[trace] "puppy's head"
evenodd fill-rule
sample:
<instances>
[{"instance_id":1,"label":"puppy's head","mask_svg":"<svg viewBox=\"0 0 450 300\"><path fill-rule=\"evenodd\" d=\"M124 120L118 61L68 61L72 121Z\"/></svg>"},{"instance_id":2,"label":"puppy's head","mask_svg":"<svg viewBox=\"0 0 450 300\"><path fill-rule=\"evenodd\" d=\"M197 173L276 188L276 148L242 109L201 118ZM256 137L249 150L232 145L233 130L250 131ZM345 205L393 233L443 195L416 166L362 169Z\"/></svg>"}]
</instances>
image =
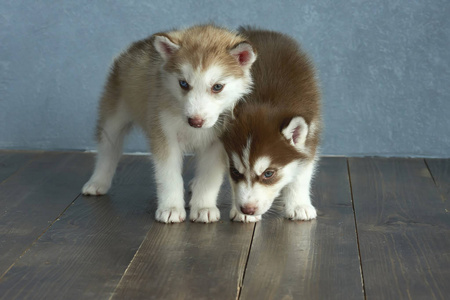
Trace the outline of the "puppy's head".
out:
<instances>
[{"instance_id":1,"label":"puppy's head","mask_svg":"<svg viewBox=\"0 0 450 300\"><path fill-rule=\"evenodd\" d=\"M301 172L302 166L311 160L311 154L308 149L306 140L309 133L313 134L305 120L302 116L293 116L266 105L243 104L240 108L239 113L225 133L222 138L229 159L229 174L233 192L234 202L237 210L249 215L262 215L270 208L274 200L285 186L289 183Z\"/></svg>"},{"instance_id":2,"label":"puppy's head","mask_svg":"<svg viewBox=\"0 0 450 300\"><path fill-rule=\"evenodd\" d=\"M210 25L192 27L185 30L158 34L154 35L153 45L163 60L163 72L165 76L164 84L178 101L187 124L195 128L210 128L215 124L221 114L232 109L238 100L250 91L252 83L250 68L256 58L256 54L252 46L241 36L228 30Z\"/></svg>"}]
</instances>

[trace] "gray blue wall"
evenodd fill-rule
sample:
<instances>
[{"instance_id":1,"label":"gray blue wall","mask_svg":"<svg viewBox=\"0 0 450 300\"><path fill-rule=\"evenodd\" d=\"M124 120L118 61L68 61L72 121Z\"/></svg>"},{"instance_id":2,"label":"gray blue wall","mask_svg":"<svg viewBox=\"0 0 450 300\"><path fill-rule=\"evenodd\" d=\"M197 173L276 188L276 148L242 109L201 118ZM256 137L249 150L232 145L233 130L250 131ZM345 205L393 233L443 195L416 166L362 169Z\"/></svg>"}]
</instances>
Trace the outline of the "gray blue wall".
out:
<instances>
[{"instance_id":1,"label":"gray blue wall","mask_svg":"<svg viewBox=\"0 0 450 300\"><path fill-rule=\"evenodd\" d=\"M316 63L323 88L325 131L323 138L322 154L334 155L429 156L450 158L450 0L346 1L323 0L319 1L276 1L270 0L196 1L192 0L150 1L53 1L33 1L1 0L0 5L0 148L27 149L96 149L93 137L97 102L111 59L131 42L158 31L210 21L233 28L243 24L250 24L290 34L300 42ZM135 132L128 141L126 151L148 151L143 136Z\"/></svg>"}]
</instances>

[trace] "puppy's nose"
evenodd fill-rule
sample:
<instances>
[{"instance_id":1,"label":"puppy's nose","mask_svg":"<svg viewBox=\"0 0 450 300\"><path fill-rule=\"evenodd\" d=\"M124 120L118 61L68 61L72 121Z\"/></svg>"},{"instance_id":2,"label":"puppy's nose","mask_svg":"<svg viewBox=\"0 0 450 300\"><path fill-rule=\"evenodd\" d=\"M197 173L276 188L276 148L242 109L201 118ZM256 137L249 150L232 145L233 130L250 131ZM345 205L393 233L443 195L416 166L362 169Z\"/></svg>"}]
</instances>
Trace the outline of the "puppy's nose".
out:
<instances>
[{"instance_id":1,"label":"puppy's nose","mask_svg":"<svg viewBox=\"0 0 450 300\"><path fill-rule=\"evenodd\" d=\"M247 205L245 206L241 206L241 210L244 214L249 215L254 215L255 212L257 208L255 206Z\"/></svg>"},{"instance_id":2,"label":"puppy's nose","mask_svg":"<svg viewBox=\"0 0 450 300\"><path fill-rule=\"evenodd\" d=\"M197 128L201 128L203 126L204 122L204 120L197 116L196 116L192 118L188 118L188 122L191 127Z\"/></svg>"}]
</instances>

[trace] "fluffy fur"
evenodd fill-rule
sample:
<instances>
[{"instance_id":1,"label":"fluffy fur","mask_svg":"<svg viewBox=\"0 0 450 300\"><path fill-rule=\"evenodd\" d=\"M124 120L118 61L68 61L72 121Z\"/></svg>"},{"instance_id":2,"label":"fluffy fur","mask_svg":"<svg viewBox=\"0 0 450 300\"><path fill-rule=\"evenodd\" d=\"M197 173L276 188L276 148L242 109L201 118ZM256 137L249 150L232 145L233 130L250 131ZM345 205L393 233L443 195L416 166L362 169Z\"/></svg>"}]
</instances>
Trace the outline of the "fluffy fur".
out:
<instances>
[{"instance_id":1,"label":"fluffy fur","mask_svg":"<svg viewBox=\"0 0 450 300\"><path fill-rule=\"evenodd\" d=\"M98 153L95 169L92 176L82 189L83 195L103 195L109 190L122 149L123 140L132 124L142 127L151 147L157 185L158 208L156 212L156 220L167 223L182 222L186 216L183 195L182 164L183 152L193 151L198 154L196 176L192 183L192 194L190 219L199 222L211 222L219 220L220 214L216 206L216 200L225 168L225 158L223 147L218 138L224 128L223 116L231 111L239 99L251 90L252 81L250 67L256 58L256 54L243 35L211 25L202 25L182 30L158 33L146 39L134 43L114 61L100 103L97 129Z\"/></svg>"},{"instance_id":2,"label":"fluffy fur","mask_svg":"<svg viewBox=\"0 0 450 300\"><path fill-rule=\"evenodd\" d=\"M228 156L230 180L233 192L233 204L230 216L234 221L251 222L260 220L262 215L270 208L275 198L281 195L285 205L285 216L290 219L307 220L316 218L316 211L310 201L310 184L317 159L317 149L321 130L320 95L313 66L294 40L280 33L242 28L241 31L258 50L258 59L252 67L254 86L253 92L245 97L246 101L238 104L234 110L234 118L222 138Z\"/></svg>"}]
</instances>

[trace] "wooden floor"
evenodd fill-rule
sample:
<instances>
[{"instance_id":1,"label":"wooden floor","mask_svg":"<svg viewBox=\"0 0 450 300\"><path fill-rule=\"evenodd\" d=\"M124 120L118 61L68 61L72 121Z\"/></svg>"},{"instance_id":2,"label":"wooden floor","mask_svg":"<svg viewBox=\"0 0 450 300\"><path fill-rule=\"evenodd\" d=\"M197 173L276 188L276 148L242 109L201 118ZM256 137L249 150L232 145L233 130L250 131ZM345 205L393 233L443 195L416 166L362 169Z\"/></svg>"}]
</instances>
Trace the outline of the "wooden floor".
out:
<instances>
[{"instance_id":1,"label":"wooden floor","mask_svg":"<svg viewBox=\"0 0 450 300\"><path fill-rule=\"evenodd\" d=\"M322 158L313 189L313 201L318 210L318 219L307 223L284 220L276 211L265 216L257 225L234 223L228 220L230 193L228 185L223 188L220 198L221 221L214 224L187 223L166 225L155 222L155 188L150 161L145 156L124 156L118 169L111 192L103 197L84 197L80 195L80 188L90 175L94 160L93 154L77 153L23 152L0 151L0 299L333 299L450 299L450 159ZM188 163L185 173L186 183L192 176L192 167Z\"/></svg>"}]
</instances>

